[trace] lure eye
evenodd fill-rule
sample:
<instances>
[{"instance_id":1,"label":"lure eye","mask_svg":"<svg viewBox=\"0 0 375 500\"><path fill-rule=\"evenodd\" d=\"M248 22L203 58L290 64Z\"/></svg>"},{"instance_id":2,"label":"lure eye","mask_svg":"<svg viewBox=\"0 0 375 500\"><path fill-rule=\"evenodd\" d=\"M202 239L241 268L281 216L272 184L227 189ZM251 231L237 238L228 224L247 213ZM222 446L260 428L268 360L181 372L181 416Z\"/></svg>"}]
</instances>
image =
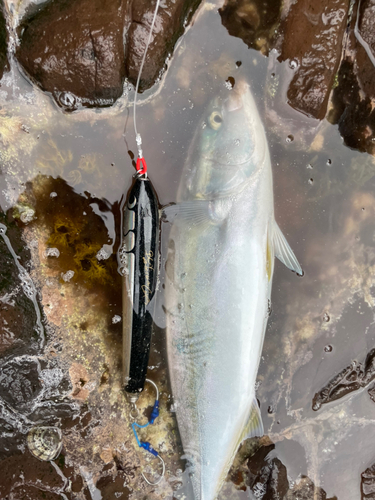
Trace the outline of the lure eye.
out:
<instances>
[{"instance_id":1,"label":"lure eye","mask_svg":"<svg viewBox=\"0 0 375 500\"><path fill-rule=\"evenodd\" d=\"M222 115L219 112L215 111L213 112L212 112L209 118L209 123L212 129L217 130L219 129L223 121Z\"/></svg>"}]
</instances>

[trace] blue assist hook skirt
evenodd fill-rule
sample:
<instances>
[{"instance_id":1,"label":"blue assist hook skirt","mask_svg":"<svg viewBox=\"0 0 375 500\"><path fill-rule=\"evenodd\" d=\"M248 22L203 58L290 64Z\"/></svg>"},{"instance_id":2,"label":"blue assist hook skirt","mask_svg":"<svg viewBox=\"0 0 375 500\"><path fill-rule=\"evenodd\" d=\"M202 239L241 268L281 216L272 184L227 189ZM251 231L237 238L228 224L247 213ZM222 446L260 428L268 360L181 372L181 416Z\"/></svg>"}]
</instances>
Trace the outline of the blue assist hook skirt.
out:
<instances>
[{"instance_id":1,"label":"blue assist hook skirt","mask_svg":"<svg viewBox=\"0 0 375 500\"><path fill-rule=\"evenodd\" d=\"M142 472L142 475L146 482L151 485L155 485L159 484L165 473L165 465L164 461L157 451L156 451L148 441L143 441L139 439L136 429L144 429L153 424L159 415L159 393L158 389L156 385L152 380L145 379L150 383L156 388L157 398L154 403L154 405L151 414L147 423L143 425L133 422L131 425L135 438L139 447L143 449L151 454L162 462L163 468L162 474L156 482L150 482Z\"/></svg>"}]
</instances>

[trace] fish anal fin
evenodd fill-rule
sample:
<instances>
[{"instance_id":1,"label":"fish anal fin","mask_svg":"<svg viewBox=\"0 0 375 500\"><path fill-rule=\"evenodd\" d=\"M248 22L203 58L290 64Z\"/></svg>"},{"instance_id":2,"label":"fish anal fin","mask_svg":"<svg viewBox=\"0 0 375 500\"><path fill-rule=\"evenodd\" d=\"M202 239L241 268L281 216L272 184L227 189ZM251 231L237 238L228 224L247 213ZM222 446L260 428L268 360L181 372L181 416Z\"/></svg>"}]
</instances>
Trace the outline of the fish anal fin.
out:
<instances>
[{"instance_id":1,"label":"fish anal fin","mask_svg":"<svg viewBox=\"0 0 375 500\"><path fill-rule=\"evenodd\" d=\"M263 425L259 408L258 403L254 396L251 406L249 417L241 435L240 443L245 440L256 436L258 437L262 437L264 433Z\"/></svg>"},{"instance_id":2,"label":"fish anal fin","mask_svg":"<svg viewBox=\"0 0 375 500\"><path fill-rule=\"evenodd\" d=\"M301 267L295 255L282 232L276 222L275 220L273 223L273 243L275 255L283 264L291 270L302 276L303 272Z\"/></svg>"}]
</instances>

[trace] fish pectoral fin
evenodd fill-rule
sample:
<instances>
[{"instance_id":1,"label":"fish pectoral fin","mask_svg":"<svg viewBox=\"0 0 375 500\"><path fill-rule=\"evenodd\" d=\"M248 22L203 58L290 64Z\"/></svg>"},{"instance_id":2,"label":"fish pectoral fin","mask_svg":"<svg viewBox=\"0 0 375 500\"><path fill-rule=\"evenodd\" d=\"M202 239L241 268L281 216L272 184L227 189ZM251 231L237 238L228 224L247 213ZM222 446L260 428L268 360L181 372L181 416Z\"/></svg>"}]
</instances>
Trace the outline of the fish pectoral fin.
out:
<instances>
[{"instance_id":1,"label":"fish pectoral fin","mask_svg":"<svg viewBox=\"0 0 375 500\"><path fill-rule=\"evenodd\" d=\"M241 436L240 443L245 440L256 436L261 437L263 436L264 432L260 411L256 398L254 397L251 407L249 417Z\"/></svg>"},{"instance_id":2,"label":"fish pectoral fin","mask_svg":"<svg viewBox=\"0 0 375 500\"><path fill-rule=\"evenodd\" d=\"M163 208L161 212L163 221L172 222L176 219L181 219L193 226L208 224L212 221L210 210L211 202L207 200L192 200L169 205Z\"/></svg>"},{"instance_id":3,"label":"fish pectoral fin","mask_svg":"<svg viewBox=\"0 0 375 500\"><path fill-rule=\"evenodd\" d=\"M278 259L287 267L301 276L303 275L302 269L295 255L282 232L276 222L274 220L273 227L273 242L275 254Z\"/></svg>"}]
</instances>

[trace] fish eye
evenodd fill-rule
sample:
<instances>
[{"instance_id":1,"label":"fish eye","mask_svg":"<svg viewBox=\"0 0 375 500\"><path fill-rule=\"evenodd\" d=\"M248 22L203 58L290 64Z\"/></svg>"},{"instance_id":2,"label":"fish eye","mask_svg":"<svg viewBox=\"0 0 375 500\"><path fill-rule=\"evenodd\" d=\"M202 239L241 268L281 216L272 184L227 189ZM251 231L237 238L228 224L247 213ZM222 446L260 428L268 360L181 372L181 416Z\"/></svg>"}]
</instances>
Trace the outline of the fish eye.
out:
<instances>
[{"instance_id":1,"label":"fish eye","mask_svg":"<svg viewBox=\"0 0 375 500\"><path fill-rule=\"evenodd\" d=\"M223 121L222 115L219 112L215 111L213 112L212 112L209 118L209 123L212 129L217 130L219 129Z\"/></svg>"}]
</instances>

